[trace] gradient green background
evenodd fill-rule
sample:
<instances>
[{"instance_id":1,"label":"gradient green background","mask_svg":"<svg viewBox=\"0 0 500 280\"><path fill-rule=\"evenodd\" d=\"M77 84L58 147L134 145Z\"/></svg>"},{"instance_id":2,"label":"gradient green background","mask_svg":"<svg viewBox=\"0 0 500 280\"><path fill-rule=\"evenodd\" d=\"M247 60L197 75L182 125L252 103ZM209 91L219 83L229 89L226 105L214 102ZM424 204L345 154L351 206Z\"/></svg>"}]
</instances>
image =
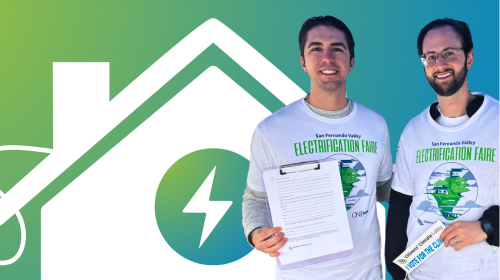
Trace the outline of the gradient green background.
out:
<instances>
[{"instance_id":1,"label":"gradient green background","mask_svg":"<svg viewBox=\"0 0 500 280\"><path fill-rule=\"evenodd\" d=\"M475 59L469 74L469 88L474 91L483 91L498 99L499 80L499 6L498 1L455 1L443 3L432 1L418 1L411 3L400 1L285 1L279 2L257 1L246 2L224 1L153 1L90 1L80 2L58 1L1 1L0 9L0 145L25 145L52 148L52 62L110 62L110 100L162 55L198 26L210 18L216 18L233 30L305 91L309 90L309 77L300 69L297 36L301 25L307 17L328 14L338 17L348 25L354 35L356 59L354 69L348 78L348 97L382 114L389 125L392 154L394 159L399 137L406 123L437 98L426 80L416 50L416 40L419 30L430 21L444 16L466 21L470 25L474 43ZM40 213L41 207L209 66L217 66L273 112L282 106L267 90L216 47L212 46L170 81L135 112L80 159L21 210L26 223L28 238L23 256L14 264L0 268L0 279L40 279ZM22 152L0 152L0 190L6 192L44 158L45 154ZM19 244L19 226L16 219L12 218L0 228L0 259L7 259L14 255Z\"/></svg>"},{"instance_id":2,"label":"gradient green background","mask_svg":"<svg viewBox=\"0 0 500 280\"><path fill-rule=\"evenodd\" d=\"M252 249L248 244L243 234L242 217L242 196L246 183L246 177L248 173L249 161L240 155L227 150L217 149L206 149L193 152L183 157L170 167L162 179L157 191L155 203L155 211L157 223L162 235L171 248L183 257L199 264L214 265L226 264L237 260L249 253ZM203 244L199 247L206 214L198 213L183 213L184 209L203 183L215 166L216 169L210 195L210 201L232 201L233 203Z\"/></svg>"}]
</instances>

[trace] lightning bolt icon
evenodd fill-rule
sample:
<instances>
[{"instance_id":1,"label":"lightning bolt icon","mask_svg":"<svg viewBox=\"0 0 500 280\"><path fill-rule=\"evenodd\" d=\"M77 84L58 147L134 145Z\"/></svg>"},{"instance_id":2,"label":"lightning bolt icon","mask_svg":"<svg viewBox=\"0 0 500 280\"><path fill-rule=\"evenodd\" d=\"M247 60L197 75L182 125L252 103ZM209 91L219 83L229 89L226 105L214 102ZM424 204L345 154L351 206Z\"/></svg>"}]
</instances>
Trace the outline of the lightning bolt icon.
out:
<instances>
[{"instance_id":1,"label":"lightning bolt icon","mask_svg":"<svg viewBox=\"0 0 500 280\"><path fill-rule=\"evenodd\" d=\"M231 205L233 201L210 201L209 199L212 188L215 171L217 167L214 168L205 180L201 186L186 206L183 211L183 213L204 213L206 214L199 247L200 248L205 241L213 230L217 225L225 214Z\"/></svg>"}]
</instances>

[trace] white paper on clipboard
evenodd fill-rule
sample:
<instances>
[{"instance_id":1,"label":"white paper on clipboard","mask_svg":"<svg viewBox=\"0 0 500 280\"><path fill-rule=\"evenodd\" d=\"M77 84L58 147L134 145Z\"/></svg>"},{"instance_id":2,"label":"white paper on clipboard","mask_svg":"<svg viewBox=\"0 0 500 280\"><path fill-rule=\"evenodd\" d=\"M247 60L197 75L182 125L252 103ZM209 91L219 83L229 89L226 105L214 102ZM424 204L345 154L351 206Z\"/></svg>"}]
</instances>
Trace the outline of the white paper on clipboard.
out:
<instances>
[{"instance_id":1,"label":"white paper on clipboard","mask_svg":"<svg viewBox=\"0 0 500 280\"><path fill-rule=\"evenodd\" d=\"M267 168L261 174L269 210L272 227L280 226L288 239L287 243L279 251L281 255L277 258L279 269L290 269L330 260L350 255L353 247L352 238L346 211L338 164L337 160L325 160L293 164L284 166Z\"/></svg>"}]
</instances>

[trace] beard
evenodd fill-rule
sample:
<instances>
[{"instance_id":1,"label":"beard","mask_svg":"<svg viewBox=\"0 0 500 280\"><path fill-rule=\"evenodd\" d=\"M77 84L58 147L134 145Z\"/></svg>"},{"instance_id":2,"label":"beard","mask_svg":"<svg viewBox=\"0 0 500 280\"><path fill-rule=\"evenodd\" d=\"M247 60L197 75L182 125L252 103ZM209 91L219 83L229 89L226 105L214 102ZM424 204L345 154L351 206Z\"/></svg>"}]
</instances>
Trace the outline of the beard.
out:
<instances>
[{"instance_id":1,"label":"beard","mask_svg":"<svg viewBox=\"0 0 500 280\"><path fill-rule=\"evenodd\" d=\"M467 62L466 60L463 67L456 75L452 69L446 69L442 72L449 70L453 71L452 72L451 79L445 83L438 84L434 75L430 77L426 75L428 82L438 95L445 97L450 96L456 93L462 86L467 76L468 71L466 66Z\"/></svg>"}]
</instances>

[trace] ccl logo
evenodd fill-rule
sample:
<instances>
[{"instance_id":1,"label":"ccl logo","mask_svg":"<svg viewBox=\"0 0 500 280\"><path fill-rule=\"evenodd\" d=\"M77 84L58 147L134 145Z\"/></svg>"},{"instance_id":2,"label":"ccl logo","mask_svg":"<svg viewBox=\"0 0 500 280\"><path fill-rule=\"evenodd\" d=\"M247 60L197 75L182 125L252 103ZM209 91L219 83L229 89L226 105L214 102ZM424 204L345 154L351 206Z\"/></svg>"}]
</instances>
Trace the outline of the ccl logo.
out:
<instances>
[{"instance_id":1,"label":"ccl logo","mask_svg":"<svg viewBox=\"0 0 500 280\"><path fill-rule=\"evenodd\" d=\"M398 259L397 261L402 264L406 264L407 262L407 260L405 259Z\"/></svg>"}]
</instances>

